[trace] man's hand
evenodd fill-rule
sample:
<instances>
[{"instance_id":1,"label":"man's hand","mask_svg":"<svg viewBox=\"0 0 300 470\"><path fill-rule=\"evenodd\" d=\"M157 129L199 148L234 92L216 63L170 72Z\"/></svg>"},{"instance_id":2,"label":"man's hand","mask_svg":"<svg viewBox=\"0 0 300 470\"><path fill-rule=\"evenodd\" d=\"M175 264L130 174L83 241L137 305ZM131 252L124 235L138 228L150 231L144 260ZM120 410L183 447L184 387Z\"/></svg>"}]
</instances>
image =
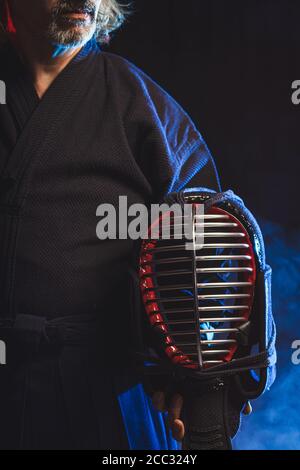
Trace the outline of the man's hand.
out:
<instances>
[{"instance_id":1,"label":"man's hand","mask_svg":"<svg viewBox=\"0 0 300 470\"><path fill-rule=\"evenodd\" d=\"M153 406L160 412L168 412L168 423L170 427L173 437L176 441L181 442L184 438L185 431L185 427L183 422L180 418L183 405L183 399L182 395L178 394L174 394L167 404L166 397L164 392L158 391L153 394L152 399ZM246 417L252 413L252 407L249 401L245 403L242 412Z\"/></svg>"},{"instance_id":2,"label":"man's hand","mask_svg":"<svg viewBox=\"0 0 300 470\"><path fill-rule=\"evenodd\" d=\"M159 411L163 412L168 411L168 422L174 439L179 442L183 440L185 431L184 424L180 417L182 409L183 403L183 399L182 395L178 394L174 394L168 403L166 403L166 397L164 392L157 391L153 394L152 398L153 406Z\"/></svg>"},{"instance_id":3,"label":"man's hand","mask_svg":"<svg viewBox=\"0 0 300 470\"><path fill-rule=\"evenodd\" d=\"M251 415L253 410L252 407L251 403L248 401L247 401L244 406L242 410L242 413L246 416L247 416Z\"/></svg>"}]
</instances>

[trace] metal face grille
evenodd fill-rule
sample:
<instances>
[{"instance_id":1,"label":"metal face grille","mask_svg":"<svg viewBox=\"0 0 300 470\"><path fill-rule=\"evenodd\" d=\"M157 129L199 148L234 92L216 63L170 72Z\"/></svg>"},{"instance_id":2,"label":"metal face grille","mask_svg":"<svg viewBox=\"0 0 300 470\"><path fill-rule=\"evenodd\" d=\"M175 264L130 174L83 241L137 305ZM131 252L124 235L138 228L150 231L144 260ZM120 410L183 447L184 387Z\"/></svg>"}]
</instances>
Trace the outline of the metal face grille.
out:
<instances>
[{"instance_id":1,"label":"metal face grille","mask_svg":"<svg viewBox=\"0 0 300 470\"><path fill-rule=\"evenodd\" d=\"M238 341L240 329L248 322L253 302L256 271L254 253L247 231L237 218L223 209L214 207L203 215L196 215L197 204L193 203L192 223L194 236L192 250L186 250L186 239L175 239L174 234L175 227L186 222L186 217L168 213L170 224L170 239L151 239L144 241L141 252L140 263L140 285L145 309L152 327L160 330L164 351L173 363L195 369L206 369L212 366L230 361L238 351ZM200 229L204 232L204 245L197 245L196 235Z\"/></svg>"}]
</instances>

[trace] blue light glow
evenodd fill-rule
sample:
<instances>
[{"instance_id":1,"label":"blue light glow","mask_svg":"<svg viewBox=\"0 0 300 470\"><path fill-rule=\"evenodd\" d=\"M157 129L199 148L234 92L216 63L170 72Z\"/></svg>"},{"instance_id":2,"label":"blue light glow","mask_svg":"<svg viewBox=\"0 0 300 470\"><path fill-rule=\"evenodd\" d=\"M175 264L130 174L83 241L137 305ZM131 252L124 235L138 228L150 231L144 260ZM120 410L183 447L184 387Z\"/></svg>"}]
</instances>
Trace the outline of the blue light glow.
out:
<instances>
[{"instance_id":1,"label":"blue light glow","mask_svg":"<svg viewBox=\"0 0 300 470\"><path fill-rule=\"evenodd\" d=\"M250 449L273 450L300 450L300 418L299 407L300 385L300 366L293 365L291 361L292 350L291 345L295 339L300 339L300 318L299 314L300 296L300 250L299 245L300 231L288 232L279 226L269 223L264 223L260 221L266 243L268 263L273 267L273 307L279 335L277 343L278 355L278 371L277 378L271 390L257 400L252 402L254 411L251 416L243 418L240 430L234 441L234 448L242 450ZM119 397L121 407L132 449L172 450L180 447L164 428L165 415L154 410L150 401L140 384L133 389L127 391Z\"/></svg>"},{"instance_id":2,"label":"blue light glow","mask_svg":"<svg viewBox=\"0 0 300 470\"><path fill-rule=\"evenodd\" d=\"M235 448L243 450L300 450L300 418L299 407L300 385L300 366L293 365L291 361L292 350L291 345L295 339L300 339L300 318L299 314L300 296L300 230L287 230L270 222L260 223L265 239L268 263L273 267L273 281L272 285L273 297L273 311L277 325L278 336L277 343L278 360L276 380L270 391L256 401L252 402L254 411L252 415L243 419L241 429L235 440Z\"/></svg>"}]
</instances>

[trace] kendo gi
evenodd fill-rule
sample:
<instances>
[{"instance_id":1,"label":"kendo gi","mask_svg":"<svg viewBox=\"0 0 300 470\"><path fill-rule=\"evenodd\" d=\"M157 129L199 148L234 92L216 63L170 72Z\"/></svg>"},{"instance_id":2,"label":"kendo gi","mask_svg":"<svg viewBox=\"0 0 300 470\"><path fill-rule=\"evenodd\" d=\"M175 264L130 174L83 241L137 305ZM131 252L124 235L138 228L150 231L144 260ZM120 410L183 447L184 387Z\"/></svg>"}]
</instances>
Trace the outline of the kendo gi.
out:
<instances>
[{"instance_id":1,"label":"kendo gi","mask_svg":"<svg viewBox=\"0 0 300 470\"><path fill-rule=\"evenodd\" d=\"M131 363L130 345L134 339L130 321L131 296L128 275L134 240L98 240L96 209L102 202L118 206L120 194L128 197L128 205L136 203L157 203L169 192L188 187L206 186L219 191L219 182L214 163L205 143L188 116L174 100L144 73L122 57L101 50L95 41L91 39L63 70L42 98L38 97L31 79L13 46L7 43L1 47L0 78L6 85L6 104L0 106L0 337L6 342L8 364L0 366L0 449L176 449L177 445L165 427L165 415L155 411L139 382Z\"/></svg>"}]
</instances>

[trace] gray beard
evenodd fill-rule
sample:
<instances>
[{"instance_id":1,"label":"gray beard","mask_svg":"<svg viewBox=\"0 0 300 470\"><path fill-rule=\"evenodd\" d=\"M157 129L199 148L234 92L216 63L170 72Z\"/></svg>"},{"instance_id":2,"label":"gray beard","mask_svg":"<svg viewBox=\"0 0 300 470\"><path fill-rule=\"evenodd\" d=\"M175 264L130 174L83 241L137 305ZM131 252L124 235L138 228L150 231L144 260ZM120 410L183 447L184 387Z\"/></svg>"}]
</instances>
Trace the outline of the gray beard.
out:
<instances>
[{"instance_id":1,"label":"gray beard","mask_svg":"<svg viewBox=\"0 0 300 470\"><path fill-rule=\"evenodd\" d=\"M48 39L54 44L59 46L72 47L77 47L82 46L88 42L95 35L96 29L96 22L94 22L85 27L79 28L73 27L71 26L68 28L63 29L55 20L53 20L48 30L47 35Z\"/></svg>"}]
</instances>

